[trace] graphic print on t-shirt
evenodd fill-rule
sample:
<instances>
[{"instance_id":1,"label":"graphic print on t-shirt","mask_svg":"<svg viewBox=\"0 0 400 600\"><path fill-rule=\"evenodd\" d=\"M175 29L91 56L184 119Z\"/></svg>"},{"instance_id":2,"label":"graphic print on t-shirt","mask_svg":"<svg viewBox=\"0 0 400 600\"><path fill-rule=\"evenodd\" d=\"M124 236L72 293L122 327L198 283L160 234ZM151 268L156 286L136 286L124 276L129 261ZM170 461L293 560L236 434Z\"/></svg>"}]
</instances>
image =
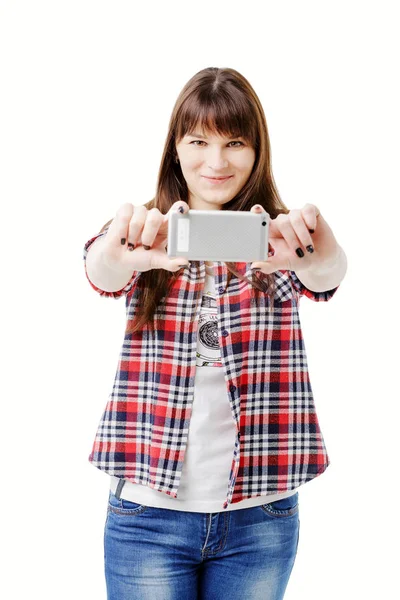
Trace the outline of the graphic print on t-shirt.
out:
<instances>
[{"instance_id":1,"label":"graphic print on t-shirt","mask_svg":"<svg viewBox=\"0 0 400 600\"><path fill-rule=\"evenodd\" d=\"M203 292L198 327L196 363L196 367L209 366L222 367L221 355L218 336L218 318L216 300L214 289L214 277L206 274L205 285Z\"/></svg>"}]
</instances>

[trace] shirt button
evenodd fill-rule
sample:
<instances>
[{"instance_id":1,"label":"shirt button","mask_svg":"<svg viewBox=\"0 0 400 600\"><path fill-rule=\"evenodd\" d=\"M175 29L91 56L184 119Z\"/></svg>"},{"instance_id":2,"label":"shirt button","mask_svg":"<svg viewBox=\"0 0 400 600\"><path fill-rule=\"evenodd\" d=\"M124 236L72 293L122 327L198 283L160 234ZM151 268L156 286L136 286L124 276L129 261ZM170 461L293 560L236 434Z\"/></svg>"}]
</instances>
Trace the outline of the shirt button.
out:
<instances>
[{"instance_id":1,"label":"shirt button","mask_svg":"<svg viewBox=\"0 0 400 600\"><path fill-rule=\"evenodd\" d=\"M238 439L240 439L241 435L240 430L238 433Z\"/></svg>"},{"instance_id":2,"label":"shirt button","mask_svg":"<svg viewBox=\"0 0 400 600\"><path fill-rule=\"evenodd\" d=\"M218 288L219 292L222 293L223 293L224 289L225 288L221 286L221 287Z\"/></svg>"},{"instance_id":3,"label":"shirt button","mask_svg":"<svg viewBox=\"0 0 400 600\"><path fill-rule=\"evenodd\" d=\"M231 384L229 388L230 392L234 392L236 390L236 386L232 385Z\"/></svg>"},{"instance_id":4,"label":"shirt button","mask_svg":"<svg viewBox=\"0 0 400 600\"><path fill-rule=\"evenodd\" d=\"M230 333L226 330L223 330L222 333L223 337L227 337L229 334Z\"/></svg>"}]
</instances>

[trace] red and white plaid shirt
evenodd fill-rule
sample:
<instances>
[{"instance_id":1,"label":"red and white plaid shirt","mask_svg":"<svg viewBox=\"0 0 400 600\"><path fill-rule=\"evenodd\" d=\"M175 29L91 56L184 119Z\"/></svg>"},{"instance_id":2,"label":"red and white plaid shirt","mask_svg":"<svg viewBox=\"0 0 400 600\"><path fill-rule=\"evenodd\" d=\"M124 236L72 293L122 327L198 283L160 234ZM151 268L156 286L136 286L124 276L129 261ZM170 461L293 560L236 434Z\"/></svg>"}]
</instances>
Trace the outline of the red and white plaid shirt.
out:
<instances>
[{"instance_id":1,"label":"red and white plaid shirt","mask_svg":"<svg viewBox=\"0 0 400 600\"><path fill-rule=\"evenodd\" d=\"M310 291L300 281L294 271L278 271L274 273L276 286L274 311L270 313L268 296L261 291L256 305L248 283L234 277L224 294L228 270L223 262L214 262L219 341L226 383L226 391L236 423L237 433L230 471L229 488L224 507L254 496L280 493L294 489L323 473L330 463L316 413L298 311L300 297L304 295L315 301L328 301L339 287L323 292ZM196 369L197 328L205 276L205 263L200 261L200 274L196 274L196 264L191 264L178 275L165 304L165 311L155 312L162 324L153 335L147 327L135 334L125 334L113 387L99 424L89 460L95 466L106 473L154 488L173 497L177 495L188 438ZM128 284L118 292L106 292L89 283L101 296L117 298L125 295L127 318L132 319L140 299L137 284L141 272L134 272ZM240 273L251 279L250 263L236 263ZM90 246L105 231L88 240L84 248L85 273L87 252Z\"/></svg>"}]
</instances>

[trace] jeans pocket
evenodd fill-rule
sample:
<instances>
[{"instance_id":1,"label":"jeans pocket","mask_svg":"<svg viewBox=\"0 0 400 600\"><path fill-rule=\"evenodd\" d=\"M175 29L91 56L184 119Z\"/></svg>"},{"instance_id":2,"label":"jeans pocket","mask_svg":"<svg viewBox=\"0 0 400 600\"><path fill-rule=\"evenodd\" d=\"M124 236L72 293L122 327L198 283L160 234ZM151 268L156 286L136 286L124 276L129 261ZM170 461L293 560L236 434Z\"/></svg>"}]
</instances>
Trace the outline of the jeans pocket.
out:
<instances>
[{"instance_id":1,"label":"jeans pocket","mask_svg":"<svg viewBox=\"0 0 400 600\"><path fill-rule=\"evenodd\" d=\"M276 500L272 502L260 506L265 512L271 516L279 518L284 517L288 517L293 515L297 513L299 509L298 500L298 492L290 496L285 498Z\"/></svg>"},{"instance_id":2,"label":"jeans pocket","mask_svg":"<svg viewBox=\"0 0 400 600\"><path fill-rule=\"evenodd\" d=\"M115 514L128 515L134 515L143 513L148 507L144 505L137 503L121 498L118 499L110 489L109 494L108 507L108 511Z\"/></svg>"}]
</instances>

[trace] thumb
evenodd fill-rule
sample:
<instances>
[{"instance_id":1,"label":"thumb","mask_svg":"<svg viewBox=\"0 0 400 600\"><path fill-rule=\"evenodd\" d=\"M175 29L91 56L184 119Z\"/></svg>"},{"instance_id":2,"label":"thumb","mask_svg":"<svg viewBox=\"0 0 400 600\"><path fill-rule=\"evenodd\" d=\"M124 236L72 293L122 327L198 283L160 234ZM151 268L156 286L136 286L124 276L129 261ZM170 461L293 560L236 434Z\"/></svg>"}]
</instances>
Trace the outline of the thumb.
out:
<instances>
[{"instance_id":1,"label":"thumb","mask_svg":"<svg viewBox=\"0 0 400 600\"><path fill-rule=\"evenodd\" d=\"M164 269L171 272L177 272L181 267L186 267L190 264L187 258L181 257L173 258L169 258L166 253L154 251L154 255L152 256L151 267L149 268L158 269Z\"/></svg>"},{"instance_id":2,"label":"thumb","mask_svg":"<svg viewBox=\"0 0 400 600\"><path fill-rule=\"evenodd\" d=\"M265 274L270 274L282 268L281 261L276 256L269 256L267 261L262 262L258 261L251 263L251 269L257 269L261 271Z\"/></svg>"},{"instance_id":3,"label":"thumb","mask_svg":"<svg viewBox=\"0 0 400 600\"><path fill-rule=\"evenodd\" d=\"M267 274L274 272L280 268L277 263L277 257L274 249L269 242L268 247L269 251L268 252L268 256L266 260L262 262L258 261L251 263L251 269L258 269L262 270Z\"/></svg>"},{"instance_id":4,"label":"thumb","mask_svg":"<svg viewBox=\"0 0 400 600\"><path fill-rule=\"evenodd\" d=\"M178 271L182 268L188 267L190 263L186 257L169 258L166 253L158 257L158 261L157 268L162 268L169 271L174 273Z\"/></svg>"},{"instance_id":5,"label":"thumb","mask_svg":"<svg viewBox=\"0 0 400 600\"><path fill-rule=\"evenodd\" d=\"M175 267L174 272L179 270L182 268L187 268L190 264L188 260L184 258L180 258L176 259L173 259L171 262L171 271L173 267Z\"/></svg>"}]
</instances>

